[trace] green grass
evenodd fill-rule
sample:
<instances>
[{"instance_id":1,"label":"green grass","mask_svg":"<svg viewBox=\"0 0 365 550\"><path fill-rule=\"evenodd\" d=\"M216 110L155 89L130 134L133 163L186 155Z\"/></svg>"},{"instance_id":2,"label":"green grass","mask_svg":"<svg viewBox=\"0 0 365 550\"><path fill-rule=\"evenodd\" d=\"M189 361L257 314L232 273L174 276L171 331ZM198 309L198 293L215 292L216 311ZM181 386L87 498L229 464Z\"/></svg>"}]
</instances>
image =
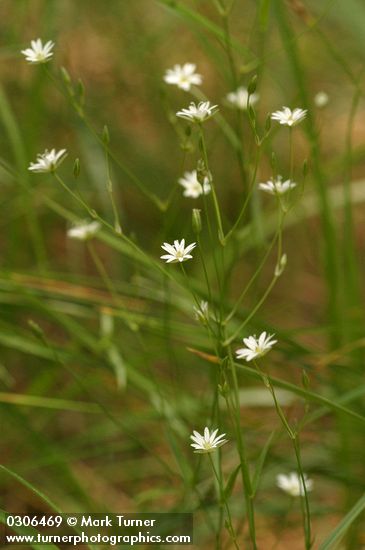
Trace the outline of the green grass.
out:
<instances>
[{"instance_id":1,"label":"green grass","mask_svg":"<svg viewBox=\"0 0 365 550\"><path fill-rule=\"evenodd\" d=\"M361 124L364 110L362 42L365 14L360 0L297 3L280 0L169 0L109 1L107 11L100 1L2 1L0 8L4 29L1 53L4 68L0 96L1 263L0 268L0 401L2 424L0 481L3 513L92 512L194 512L195 548L359 550L364 544L364 284L364 135ZM248 364L234 357L244 337L263 332L275 333L276 344L266 356ZM166 68L193 61L205 80L188 93L162 82ZM227 434L228 443L208 456L193 453L189 436L194 429L201 433L206 425ZM276 475L296 471L313 479L313 491L294 499L276 487ZM30 66L19 53L36 37L55 41L54 58L46 65ZM69 154L54 174L32 174L27 168L45 148L66 148ZM200 165L200 181L211 175L211 193L197 199L184 198L177 179ZM174 114L194 100L219 104L219 112L202 125L185 122ZM180 265L160 261L162 243L183 239L197 243L190 261ZM254 87L261 98L248 112L229 107L225 96L240 85ZM296 181L298 187L281 200L260 191L257 184L279 174ZM270 114L285 105L307 109L306 119L291 130L270 120ZM87 243L67 238L67 230L77 219L98 219L102 229ZM202 323L195 318L193 307L208 300L211 316ZM315 94L326 91L330 102L323 109L315 105ZM192 221L192 209L200 209L202 229L197 233ZM285 253L288 263L279 275L277 269Z\"/></svg>"}]
</instances>

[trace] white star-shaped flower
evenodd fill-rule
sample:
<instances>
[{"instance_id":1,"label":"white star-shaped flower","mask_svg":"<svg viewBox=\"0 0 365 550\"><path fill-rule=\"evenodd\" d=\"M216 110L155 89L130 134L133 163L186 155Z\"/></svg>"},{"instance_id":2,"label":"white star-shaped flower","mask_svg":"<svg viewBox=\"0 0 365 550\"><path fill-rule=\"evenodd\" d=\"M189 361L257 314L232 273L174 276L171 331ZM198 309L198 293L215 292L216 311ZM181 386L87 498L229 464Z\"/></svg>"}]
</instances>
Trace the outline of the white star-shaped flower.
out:
<instances>
[{"instance_id":1,"label":"white star-shaped flower","mask_svg":"<svg viewBox=\"0 0 365 550\"><path fill-rule=\"evenodd\" d=\"M209 180L206 176L204 179L203 187L197 178L197 170L192 170L194 171L184 173L184 176L179 179L178 182L184 189L183 194L184 196L196 199L197 198L204 193L206 196L211 190Z\"/></svg>"},{"instance_id":2,"label":"white star-shaped flower","mask_svg":"<svg viewBox=\"0 0 365 550\"><path fill-rule=\"evenodd\" d=\"M276 483L278 487L288 494L293 497L304 496L304 488L302 480L297 472L292 472L288 475L280 474L276 476ZM307 493L313 489L313 481L304 474L305 486Z\"/></svg>"},{"instance_id":3,"label":"white star-shaped flower","mask_svg":"<svg viewBox=\"0 0 365 550\"><path fill-rule=\"evenodd\" d=\"M177 116L192 122L198 122L200 123L210 118L216 113L218 109L218 105L211 105L209 101L204 102L200 102L197 106L194 102L191 102L188 108L177 112L176 115Z\"/></svg>"},{"instance_id":4,"label":"white star-shaped flower","mask_svg":"<svg viewBox=\"0 0 365 550\"><path fill-rule=\"evenodd\" d=\"M67 231L67 237L80 240L87 240L91 238L100 230L101 224L97 221L91 221L85 220L80 222L76 224Z\"/></svg>"},{"instance_id":5,"label":"white star-shaped flower","mask_svg":"<svg viewBox=\"0 0 365 550\"><path fill-rule=\"evenodd\" d=\"M238 359L244 358L248 362L253 359L258 358L264 356L267 352L271 350L272 346L278 342L272 339L274 335L270 335L265 332L262 332L258 339L256 336L249 336L248 338L244 338L243 341L246 346L246 348L237 349L236 354Z\"/></svg>"},{"instance_id":6,"label":"white star-shaped flower","mask_svg":"<svg viewBox=\"0 0 365 550\"><path fill-rule=\"evenodd\" d=\"M28 170L35 172L40 173L54 172L63 161L67 154L66 149L62 149L58 152L53 148L50 152L46 149L44 153L37 155L37 161L34 163L30 163Z\"/></svg>"},{"instance_id":7,"label":"white star-shaped flower","mask_svg":"<svg viewBox=\"0 0 365 550\"><path fill-rule=\"evenodd\" d=\"M176 64L172 69L167 70L164 76L164 81L169 84L174 85L181 89L185 91L189 91L192 85L200 85L202 82L202 76L195 72L196 68L196 65L192 63L186 63L183 65Z\"/></svg>"},{"instance_id":8,"label":"white star-shaped flower","mask_svg":"<svg viewBox=\"0 0 365 550\"><path fill-rule=\"evenodd\" d=\"M54 44L52 41L48 41L43 46L41 39L31 40L31 47L21 51L21 52L25 57L28 62L32 64L40 64L48 62L53 55L52 48L53 50Z\"/></svg>"},{"instance_id":9,"label":"white star-shaped flower","mask_svg":"<svg viewBox=\"0 0 365 550\"><path fill-rule=\"evenodd\" d=\"M228 93L226 97L227 101L233 106L241 110L247 110L247 103L249 97L249 105L252 106L258 102L259 96L257 93L254 93L249 96L247 89L244 87L239 87L236 91Z\"/></svg>"},{"instance_id":10,"label":"white star-shaped flower","mask_svg":"<svg viewBox=\"0 0 365 550\"><path fill-rule=\"evenodd\" d=\"M197 431L193 431L193 433L190 437L194 443L190 445L195 449L194 452L203 454L213 452L219 447L226 443L229 440L223 439L226 434L222 434L217 437L218 429L211 432L206 426L204 430L204 435L199 434Z\"/></svg>"},{"instance_id":11,"label":"white star-shaped flower","mask_svg":"<svg viewBox=\"0 0 365 550\"><path fill-rule=\"evenodd\" d=\"M274 195L282 195L286 193L290 190L294 188L297 184L289 179L284 181L283 180L282 176L278 175L275 179L269 180L265 183L259 183L258 187L263 191L269 194Z\"/></svg>"},{"instance_id":12,"label":"white star-shaped flower","mask_svg":"<svg viewBox=\"0 0 365 550\"><path fill-rule=\"evenodd\" d=\"M291 127L296 125L302 121L306 117L307 111L300 108L295 108L293 111L289 108L284 106L281 110L276 111L271 114L271 119L279 122L280 124L289 126Z\"/></svg>"},{"instance_id":13,"label":"white star-shaped flower","mask_svg":"<svg viewBox=\"0 0 365 550\"><path fill-rule=\"evenodd\" d=\"M185 239L180 240L182 241L175 240L173 245L168 243L164 243L161 246L162 249L169 253L160 257L160 258L165 260L167 264L168 263L184 262L185 261L192 258L192 255L189 253L195 248L196 244L195 242L185 247Z\"/></svg>"}]
</instances>

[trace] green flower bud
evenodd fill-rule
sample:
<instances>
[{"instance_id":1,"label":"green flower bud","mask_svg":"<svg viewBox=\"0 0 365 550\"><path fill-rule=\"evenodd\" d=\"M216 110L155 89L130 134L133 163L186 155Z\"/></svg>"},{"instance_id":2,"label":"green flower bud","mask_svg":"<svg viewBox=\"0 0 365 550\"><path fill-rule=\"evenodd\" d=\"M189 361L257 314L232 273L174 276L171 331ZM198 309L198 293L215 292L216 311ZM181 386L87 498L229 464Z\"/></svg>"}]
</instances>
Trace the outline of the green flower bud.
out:
<instances>
[{"instance_id":1,"label":"green flower bud","mask_svg":"<svg viewBox=\"0 0 365 550\"><path fill-rule=\"evenodd\" d=\"M107 125L104 125L102 133L102 139L105 145L108 145L110 142L110 138L109 131Z\"/></svg>"},{"instance_id":2,"label":"green flower bud","mask_svg":"<svg viewBox=\"0 0 365 550\"><path fill-rule=\"evenodd\" d=\"M257 86L257 75L254 75L251 79L247 87L248 94L251 95L254 93L255 93Z\"/></svg>"},{"instance_id":3,"label":"green flower bud","mask_svg":"<svg viewBox=\"0 0 365 550\"><path fill-rule=\"evenodd\" d=\"M79 177L80 171L80 163L79 158L76 158L74 162L73 173L74 177L77 178Z\"/></svg>"}]
</instances>

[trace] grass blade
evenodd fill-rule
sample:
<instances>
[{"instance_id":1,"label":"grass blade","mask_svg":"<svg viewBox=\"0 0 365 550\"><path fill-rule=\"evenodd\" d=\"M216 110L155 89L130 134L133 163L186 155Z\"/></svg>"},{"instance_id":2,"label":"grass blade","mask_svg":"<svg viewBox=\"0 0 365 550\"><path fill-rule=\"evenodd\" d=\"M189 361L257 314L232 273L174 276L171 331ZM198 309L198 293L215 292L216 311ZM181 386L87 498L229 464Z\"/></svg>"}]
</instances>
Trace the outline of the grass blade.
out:
<instances>
[{"instance_id":1,"label":"grass blade","mask_svg":"<svg viewBox=\"0 0 365 550\"><path fill-rule=\"evenodd\" d=\"M318 550L334 550L335 546L334 545L339 542L351 525L365 509L365 493L357 502L354 506L342 520L332 532L320 546Z\"/></svg>"}]
</instances>

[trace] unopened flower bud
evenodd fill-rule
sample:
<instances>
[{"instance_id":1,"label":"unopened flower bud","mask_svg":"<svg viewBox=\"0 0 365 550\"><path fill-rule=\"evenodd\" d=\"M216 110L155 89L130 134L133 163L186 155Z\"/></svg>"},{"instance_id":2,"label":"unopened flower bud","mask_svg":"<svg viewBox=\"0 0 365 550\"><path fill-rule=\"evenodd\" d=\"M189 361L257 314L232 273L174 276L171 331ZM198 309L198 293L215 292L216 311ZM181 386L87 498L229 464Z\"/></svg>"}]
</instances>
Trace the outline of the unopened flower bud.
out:
<instances>
[{"instance_id":1,"label":"unopened flower bud","mask_svg":"<svg viewBox=\"0 0 365 550\"><path fill-rule=\"evenodd\" d=\"M284 253L281 257L275 268L275 277L279 277L283 272L286 266L287 262L287 255Z\"/></svg>"},{"instance_id":2,"label":"unopened flower bud","mask_svg":"<svg viewBox=\"0 0 365 550\"><path fill-rule=\"evenodd\" d=\"M105 145L108 145L110 142L110 138L109 131L107 125L104 125L102 133L102 139Z\"/></svg>"},{"instance_id":3,"label":"unopened flower bud","mask_svg":"<svg viewBox=\"0 0 365 550\"><path fill-rule=\"evenodd\" d=\"M201 213L200 215L201 210L199 209L193 209L192 212L192 226L194 234L198 234L201 232L202 228Z\"/></svg>"},{"instance_id":4,"label":"unopened flower bud","mask_svg":"<svg viewBox=\"0 0 365 550\"><path fill-rule=\"evenodd\" d=\"M204 184L206 178L210 176L210 175L206 167L205 163L203 159L199 159L197 165L197 170L196 168L198 182L202 185Z\"/></svg>"},{"instance_id":5,"label":"unopened flower bud","mask_svg":"<svg viewBox=\"0 0 365 550\"><path fill-rule=\"evenodd\" d=\"M226 396L229 394L229 387L226 381L223 382L225 383L218 385L218 390L221 396L225 397Z\"/></svg>"},{"instance_id":6,"label":"unopened flower bud","mask_svg":"<svg viewBox=\"0 0 365 550\"><path fill-rule=\"evenodd\" d=\"M274 174L276 173L277 163L276 153L272 152L270 162L272 170Z\"/></svg>"},{"instance_id":7,"label":"unopened flower bud","mask_svg":"<svg viewBox=\"0 0 365 550\"><path fill-rule=\"evenodd\" d=\"M78 79L77 86L77 94L78 102L81 107L84 105L85 99L85 88L83 83L81 79Z\"/></svg>"},{"instance_id":8,"label":"unopened flower bud","mask_svg":"<svg viewBox=\"0 0 365 550\"><path fill-rule=\"evenodd\" d=\"M187 137L190 137L192 133L192 129L191 126L188 126L186 127L184 132Z\"/></svg>"},{"instance_id":9,"label":"unopened flower bud","mask_svg":"<svg viewBox=\"0 0 365 550\"><path fill-rule=\"evenodd\" d=\"M80 173L80 163L79 158L76 158L74 164L73 170L73 174L75 178L78 178Z\"/></svg>"},{"instance_id":10,"label":"unopened flower bud","mask_svg":"<svg viewBox=\"0 0 365 550\"><path fill-rule=\"evenodd\" d=\"M251 79L247 87L248 94L251 95L255 93L257 86L257 75L254 75Z\"/></svg>"},{"instance_id":11,"label":"unopened flower bud","mask_svg":"<svg viewBox=\"0 0 365 550\"><path fill-rule=\"evenodd\" d=\"M199 305L199 307L195 306L194 307L194 313L195 319L199 321L201 324L206 325L209 318L209 307L208 302L202 300Z\"/></svg>"}]
</instances>

